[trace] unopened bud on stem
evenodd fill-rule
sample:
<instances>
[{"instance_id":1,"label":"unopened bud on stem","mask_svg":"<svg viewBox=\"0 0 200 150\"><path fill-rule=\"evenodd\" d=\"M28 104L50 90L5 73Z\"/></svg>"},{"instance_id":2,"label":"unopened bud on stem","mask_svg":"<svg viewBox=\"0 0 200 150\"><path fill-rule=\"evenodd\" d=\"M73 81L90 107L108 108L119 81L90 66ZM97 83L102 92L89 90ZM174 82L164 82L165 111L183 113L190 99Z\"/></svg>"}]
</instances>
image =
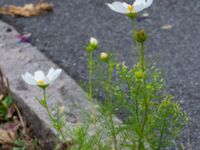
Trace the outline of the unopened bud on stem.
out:
<instances>
[{"instance_id":1,"label":"unopened bud on stem","mask_svg":"<svg viewBox=\"0 0 200 150\"><path fill-rule=\"evenodd\" d=\"M101 52L100 55L100 57L101 61L106 62L110 61L109 60L109 54L105 52Z\"/></svg>"},{"instance_id":2,"label":"unopened bud on stem","mask_svg":"<svg viewBox=\"0 0 200 150\"><path fill-rule=\"evenodd\" d=\"M97 39L93 37L91 37L89 42L86 48L84 49L88 52L91 52L95 50L99 47L99 44Z\"/></svg>"},{"instance_id":3,"label":"unopened bud on stem","mask_svg":"<svg viewBox=\"0 0 200 150\"><path fill-rule=\"evenodd\" d=\"M139 30L135 32L134 37L136 41L140 43L144 43L147 39L148 37L147 33L143 30Z\"/></svg>"}]
</instances>

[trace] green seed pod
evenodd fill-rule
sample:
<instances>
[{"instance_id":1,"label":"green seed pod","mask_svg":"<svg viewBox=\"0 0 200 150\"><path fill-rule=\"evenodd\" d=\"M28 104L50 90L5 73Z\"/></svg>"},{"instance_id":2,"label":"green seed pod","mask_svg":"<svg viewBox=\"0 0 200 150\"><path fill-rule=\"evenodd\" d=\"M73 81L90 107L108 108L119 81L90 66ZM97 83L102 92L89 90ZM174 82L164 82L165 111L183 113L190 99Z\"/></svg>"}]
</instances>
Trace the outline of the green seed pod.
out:
<instances>
[{"instance_id":1,"label":"green seed pod","mask_svg":"<svg viewBox=\"0 0 200 150\"><path fill-rule=\"evenodd\" d=\"M134 37L135 40L140 43L144 43L147 39L148 37L147 33L143 30L139 30L135 32Z\"/></svg>"}]
</instances>

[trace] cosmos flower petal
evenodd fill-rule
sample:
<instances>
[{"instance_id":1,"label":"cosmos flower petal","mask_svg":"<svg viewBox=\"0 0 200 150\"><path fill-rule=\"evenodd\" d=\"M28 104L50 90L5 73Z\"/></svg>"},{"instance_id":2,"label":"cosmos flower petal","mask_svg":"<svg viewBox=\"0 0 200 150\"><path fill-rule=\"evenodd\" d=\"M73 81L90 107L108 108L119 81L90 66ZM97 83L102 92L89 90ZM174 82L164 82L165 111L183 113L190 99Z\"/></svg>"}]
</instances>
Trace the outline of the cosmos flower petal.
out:
<instances>
[{"instance_id":1,"label":"cosmos flower petal","mask_svg":"<svg viewBox=\"0 0 200 150\"><path fill-rule=\"evenodd\" d=\"M58 76L61 74L62 70L60 69L56 69L51 75L49 79L50 82L54 81L57 77L58 79Z\"/></svg>"},{"instance_id":2,"label":"cosmos flower petal","mask_svg":"<svg viewBox=\"0 0 200 150\"><path fill-rule=\"evenodd\" d=\"M116 1L111 4L107 3L107 6L112 10L119 13L126 14L128 13L128 11L127 7L124 6L124 3Z\"/></svg>"},{"instance_id":3,"label":"cosmos flower petal","mask_svg":"<svg viewBox=\"0 0 200 150\"><path fill-rule=\"evenodd\" d=\"M25 75L22 75L22 79L27 83L31 85L37 85L37 82L31 74L27 72Z\"/></svg>"},{"instance_id":4,"label":"cosmos flower petal","mask_svg":"<svg viewBox=\"0 0 200 150\"><path fill-rule=\"evenodd\" d=\"M51 68L48 73L47 76L47 77L51 82L52 77L53 77L56 70L53 68Z\"/></svg>"},{"instance_id":5,"label":"cosmos flower petal","mask_svg":"<svg viewBox=\"0 0 200 150\"><path fill-rule=\"evenodd\" d=\"M127 8L128 8L129 4L128 4L124 2L123 3L124 7Z\"/></svg>"},{"instance_id":6,"label":"cosmos flower petal","mask_svg":"<svg viewBox=\"0 0 200 150\"><path fill-rule=\"evenodd\" d=\"M54 68L50 68L49 72L48 70L47 78L50 79L52 75L55 71L55 69Z\"/></svg>"},{"instance_id":7,"label":"cosmos flower petal","mask_svg":"<svg viewBox=\"0 0 200 150\"><path fill-rule=\"evenodd\" d=\"M140 4L134 5L134 12L136 13L141 11L145 9L144 4L142 3Z\"/></svg>"},{"instance_id":8,"label":"cosmos flower petal","mask_svg":"<svg viewBox=\"0 0 200 150\"><path fill-rule=\"evenodd\" d=\"M137 5L144 4L146 0L135 0L133 4L134 6Z\"/></svg>"},{"instance_id":9,"label":"cosmos flower petal","mask_svg":"<svg viewBox=\"0 0 200 150\"><path fill-rule=\"evenodd\" d=\"M46 85L50 84L50 82L49 78L46 77L44 80L44 84Z\"/></svg>"},{"instance_id":10,"label":"cosmos flower petal","mask_svg":"<svg viewBox=\"0 0 200 150\"><path fill-rule=\"evenodd\" d=\"M47 76L45 75L43 71L40 70L35 72L34 75L34 76L27 72L26 74L22 74L22 77L25 82L32 85L36 85L42 88L44 88L48 87L49 84L57 78L60 74L62 70L61 69L57 69L55 70L54 68L50 68L48 73Z\"/></svg>"},{"instance_id":11,"label":"cosmos flower petal","mask_svg":"<svg viewBox=\"0 0 200 150\"><path fill-rule=\"evenodd\" d=\"M36 71L34 75L34 77L36 81L43 80L45 79L45 75L43 71L39 70L40 71Z\"/></svg>"},{"instance_id":12,"label":"cosmos flower petal","mask_svg":"<svg viewBox=\"0 0 200 150\"><path fill-rule=\"evenodd\" d=\"M145 9L146 8L152 5L153 1L154 0L144 0L145 7L144 5Z\"/></svg>"},{"instance_id":13,"label":"cosmos flower petal","mask_svg":"<svg viewBox=\"0 0 200 150\"><path fill-rule=\"evenodd\" d=\"M126 4L128 3L116 1L112 3L107 3L107 6L112 10L119 13L126 14L133 13L137 13L141 11L150 6L153 2L153 0L135 0L135 1L132 5ZM133 5L133 8L130 7Z\"/></svg>"}]
</instances>

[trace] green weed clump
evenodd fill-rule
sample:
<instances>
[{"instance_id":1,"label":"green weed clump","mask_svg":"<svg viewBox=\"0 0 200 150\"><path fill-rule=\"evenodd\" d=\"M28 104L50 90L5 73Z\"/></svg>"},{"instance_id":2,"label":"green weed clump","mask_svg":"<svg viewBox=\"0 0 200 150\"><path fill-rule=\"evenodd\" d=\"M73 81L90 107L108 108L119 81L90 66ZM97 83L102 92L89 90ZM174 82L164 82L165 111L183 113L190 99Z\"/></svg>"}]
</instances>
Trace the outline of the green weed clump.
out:
<instances>
[{"instance_id":1,"label":"green weed clump","mask_svg":"<svg viewBox=\"0 0 200 150\"><path fill-rule=\"evenodd\" d=\"M95 77L91 73L89 80L89 96L93 103L93 97L98 98L94 96L93 91L96 86L101 89L98 91L101 93L103 102L98 109L93 108L93 111L96 112L96 116L92 116L97 119L90 124L99 124L94 132L97 141L93 143L91 149L104 149L98 146L97 142L101 146L107 143L104 148L109 149L122 150L120 149L143 150L159 150L168 148L173 146L176 139L180 134L182 128L184 127L188 120L186 113L182 111L178 102L175 102L173 96L165 92L165 83L160 70L152 65L146 65L145 56L145 42L147 39L147 33L143 30L134 31L134 42L136 43L139 54L139 62L130 68L123 63L118 63L111 58L112 55L106 52L100 52L100 58L103 68L103 70L99 78L95 73ZM99 63L95 62L93 54L95 50L87 52L89 57L88 58L89 72L92 73ZM123 112L125 117L121 118L124 122L116 122L114 114L118 114L119 112ZM101 84L99 85L93 85L93 81ZM96 79L104 79L97 82Z\"/></svg>"}]
</instances>

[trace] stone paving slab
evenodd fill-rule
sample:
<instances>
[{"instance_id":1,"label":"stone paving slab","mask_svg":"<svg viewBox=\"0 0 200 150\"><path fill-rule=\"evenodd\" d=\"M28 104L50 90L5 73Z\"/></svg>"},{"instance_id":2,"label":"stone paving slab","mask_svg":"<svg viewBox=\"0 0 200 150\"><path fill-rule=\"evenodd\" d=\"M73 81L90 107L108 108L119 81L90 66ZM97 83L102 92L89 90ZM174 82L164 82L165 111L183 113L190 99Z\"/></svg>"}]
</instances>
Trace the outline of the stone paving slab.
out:
<instances>
[{"instance_id":1,"label":"stone paving slab","mask_svg":"<svg viewBox=\"0 0 200 150\"><path fill-rule=\"evenodd\" d=\"M21 78L21 74L22 74L28 71L32 73L39 69L47 71L51 67L57 68L59 67L47 58L40 52L36 48L29 44L25 43L19 43L19 41L16 37L19 33L13 28L7 24L0 21L0 67L5 75L9 80L11 90L14 96L14 99L25 117L27 122L33 127L34 134L43 139L48 139L48 136L52 136L54 133L53 129L49 129L50 122L46 112L40 105L34 96L39 96L42 94L40 89L36 86L27 85ZM86 98L87 98L86 94L76 83L76 82L63 71L61 75L58 80L56 80L54 84L50 85L47 92L49 106L52 107L58 102L64 104L67 117L66 123L73 125L74 124L80 121L81 117L80 113L83 107L86 110L90 108L90 105ZM7 32L9 28L10 32Z\"/></svg>"}]
</instances>

